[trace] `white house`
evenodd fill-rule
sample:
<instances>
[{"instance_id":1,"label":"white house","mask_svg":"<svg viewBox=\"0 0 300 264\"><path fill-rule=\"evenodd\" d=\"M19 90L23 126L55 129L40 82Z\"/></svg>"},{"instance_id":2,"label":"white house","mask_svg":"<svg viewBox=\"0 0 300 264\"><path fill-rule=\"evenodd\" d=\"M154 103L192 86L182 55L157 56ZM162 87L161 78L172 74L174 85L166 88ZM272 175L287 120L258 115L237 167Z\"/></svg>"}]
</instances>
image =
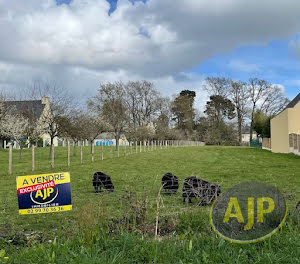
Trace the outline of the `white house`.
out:
<instances>
[{"instance_id":1,"label":"white house","mask_svg":"<svg viewBox=\"0 0 300 264\"><path fill-rule=\"evenodd\" d=\"M4 103L5 107L8 107L12 109L18 113L35 119L38 125L42 119L46 116L50 114L51 114L51 110L49 98L47 97L42 97L41 100L35 100L13 101L5 101ZM47 134L42 134L41 137L43 146L46 146L50 144L50 136ZM0 145L1 147L5 147L5 141L4 139L0 139ZM58 147L58 139L54 137L54 145Z\"/></svg>"}]
</instances>

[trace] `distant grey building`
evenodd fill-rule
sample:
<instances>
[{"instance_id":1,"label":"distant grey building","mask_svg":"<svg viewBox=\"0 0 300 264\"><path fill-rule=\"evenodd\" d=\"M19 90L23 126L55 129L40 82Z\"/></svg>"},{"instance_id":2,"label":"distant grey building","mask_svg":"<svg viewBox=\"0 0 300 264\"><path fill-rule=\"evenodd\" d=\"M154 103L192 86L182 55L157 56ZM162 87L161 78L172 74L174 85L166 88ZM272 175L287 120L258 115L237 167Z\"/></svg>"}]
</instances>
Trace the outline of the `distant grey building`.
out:
<instances>
[{"instance_id":1,"label":"distant grey building","mask_svg":"<svg viewBox=\"0 0 300 264\"><path fill-rule=\"evenodd\" d=\"M42 97L41 100L35 100L13 101L5 101L4 103L4 107L10 108L13 112L20 114L27 118L32 119L35 121L37 121L41 119L47 114L51 113L50 102L48 97ZM43 142L43 146L48 145L50 141L50 136L46 134L42 134L41 138ZM9 139L0 138L0 147L4 148L4 140L8 140L9 142ZM56 137L54 140L54 145L57 146L58 144L58 140Z\"/></svg>"}]
</instances>

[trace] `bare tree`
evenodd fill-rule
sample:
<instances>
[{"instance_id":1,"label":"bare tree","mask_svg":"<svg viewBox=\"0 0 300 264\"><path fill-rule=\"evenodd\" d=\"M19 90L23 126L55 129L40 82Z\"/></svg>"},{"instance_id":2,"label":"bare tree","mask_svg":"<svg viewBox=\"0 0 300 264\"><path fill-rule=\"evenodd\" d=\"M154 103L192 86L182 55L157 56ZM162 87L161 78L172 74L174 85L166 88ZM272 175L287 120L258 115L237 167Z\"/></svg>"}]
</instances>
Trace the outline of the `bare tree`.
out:
<instances>
[{"instance_id":1,"label":"bare tree","mask_svg":"<svg viewBox=\"0 0 300 264\"><path fill-rule=\"evenodd\" d=\"M230 98L236 109L237 122L238 128L238 132L239 144L243 143L242 142L242 128L244 120L249 110L248 108L249 98L249 94L247 84L241 81L233 81L231 80L230 84L231 84L230 88L229 93Z\"/></svg>"},{"instance_id":2,"label":"bare tree","mask_svg":"<svg viewBox=\"0 0 300 264\"><path fill-rule=\"evenodd\" d=\"M66 118L70 117L71 110L75 110L74 104L75 106L74 100L66 89L58 85L54 82L42 81L35 81L33 85L29 87L25 93L26 97L30 99L40 100L42 98L45 108L40 119L40 123L41 129L43 133L49 135L50 139L50 157L52 157L52 152L54 144L54 139L60 136L65 132L64 128Z\"/></svg>"},{"instance_id":3,"label":"bare tree","mask_svg":"<svg viewBox=\"0 0 300 264\"><path fill-rule=\"evenodd\" d=\"M280 112L285 108L289 101L284 95L282 89L278 86L268 82L266 80L262 80L255 78L249 79L248 91L249 89L249 96L251 104L251 118L250 135L250 139L252 139L254 119L254 115L256 110L260 110L265 114L271 116Z\"/></svg>"},{"instance_id":4,"label":"bare tree","mask_svg":"<svg viewBox=\"0 0 300 264\"><path fill-rule=\"evenodd\" d=\"M72 117L67 120L66 119L65 132L66 137L70 137L74 142L73 154L75 157L76 153L76 144L77 146L79 141L89 140L91 147L96 137L103 132L107 131L107 126L104 121L98 116L92 116L91 114L76 112L72 114Z\"/></svg>"},{"instance_id":5,"label":"bare tree","mask_svg":"<svg viewBox=\"0 0 300 264\"><path fill-rule=\"evenodd\" d=\"M230 79L229 79L222 77L207 77L206 80L206 84L204 85L204 89L207 91L210 96L213 95L218 95L227 98L230 92Z\"/></svg>"},{"instance_id":6,"label":"bare tree","mask_svg":"<svg viewBox=\"0 0 300 264\"><path fill-rule=\"evenodd\" d=\"M285 95L281 87L277 85L271 85L269 90L264 97L262 101L261 99L259 110L263 112L266 115L271 117L281 112L287 105L290 101Z\"/></svg>"},{"instance_id":7,"label":"bare tree","mask_svg":"<svg viewBox=\"0 0 300 264\"><path fill-rule=\"evenodd\" d=\"M162 98L160 94L154 87L153 83L146 81L137 81L135 82L128 82L124 87L125 96L124 101L128 109L129 121L129 128L134 131L139 127L146 126L156 118L159 114L161 103Z\"/></svg>"},{"instance_id":8,"label":"bare tree","mask_svg":"<svg viewBox=\"0 0 300 264\"><path fill-rule=\"evenodd\" d=\"M126 128L127 128L129 117L128 113L128 109L125 103L125 88L123 82L116 82L114 83L101 84L97 94L94 98L89 101L89 106L97 110L99 114L108 125L112 131L114 135L116 142L116 149L119 150L119 141L122 133L124 133Z\"/></svg>"},{"instance_id":9,"label":"bare tree","mask_svg":"<svg viewBox=\"0 0 300 264\"><path fill-rule=\"evenodd\" d=\"M254 114L257 108L259 101L266 97L267 94L271 87L271 84L269 83L265 80L261 80L257 78L251 78L250 80L249 78L249 83L248 87L249 91L249 96L251 104L251 115L250 134L250 140L252 140L253 130L254 118Z\"/></svg>"},{"instance_id":10,"label":"bare tree","mask_svg":"<svg viewBox=\"0 0 300 264\"><path fill-rule=\"evenodd\" d=\"M89 140L91 147L91 153L92 151L92 145L94 142L94 141L98 136L100 134L109 130L109 125L99 116L84 115L83 117L82 115L82 121L85 128L84 133L82 137Z\"/></svg>"}]
</instances>

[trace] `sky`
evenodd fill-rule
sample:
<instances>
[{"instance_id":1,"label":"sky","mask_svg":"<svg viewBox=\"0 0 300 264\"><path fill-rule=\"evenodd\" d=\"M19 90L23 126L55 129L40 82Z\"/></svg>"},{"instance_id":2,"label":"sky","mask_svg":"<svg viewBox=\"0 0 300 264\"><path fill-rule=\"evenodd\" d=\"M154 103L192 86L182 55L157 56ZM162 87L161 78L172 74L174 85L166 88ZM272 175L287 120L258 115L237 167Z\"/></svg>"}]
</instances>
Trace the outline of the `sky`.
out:
<instances>
[{"instance_id":1,"label":"sky","mask_svg":"<svg viewBox=\"0 0 300 264\"><path fill-rule=\"evenodd\" d=\"M95 95L101 83L132 80L150 80L163 95L171 96L186 88L197 92L196 104L201 110L208 98L203 86L207 76L221 76L246 81L250 78L257 77L282 86L288 98L293 99L300 91L300 20L299 16L300 0L251 0L138 0L29 0L25 1L13 0L0 0L0 90L13 91L22 96L25 88L37 80L53 81L71 91L75 96L84 100L91 96Z\"/></svg>"}]
</instances>

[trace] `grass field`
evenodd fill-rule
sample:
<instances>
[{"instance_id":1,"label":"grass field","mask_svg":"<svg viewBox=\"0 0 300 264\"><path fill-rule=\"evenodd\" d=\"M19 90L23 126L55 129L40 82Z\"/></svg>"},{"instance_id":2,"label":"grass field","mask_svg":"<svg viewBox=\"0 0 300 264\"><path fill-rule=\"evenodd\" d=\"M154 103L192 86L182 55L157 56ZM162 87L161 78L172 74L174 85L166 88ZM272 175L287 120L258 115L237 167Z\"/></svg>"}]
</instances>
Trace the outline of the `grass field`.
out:
<instances>
[{"instance_id":1,"label":"grass field","mask_svg":"<svg viewBox=\"0 0 300 264\"><path fill-rule=\"evenodd\" d=\"M104 160L100 160L100 148L96 148L95 163L90 163L89 147L84 148L84 163L79 165L79 152L71 158L71 167L67 168L67 155L66 148L58 147L55 152L56 157L55 170L50 170L49 149L36 149L36 174L41 173L69 171L71 175L72 198L73 210L68 212L36 215L18 215L18 210L15 178L19 175L31 175L31 150L24 150L22 162L18 162L18 152L14 151L13 175L8 175L8 152L4 150L0 152L0 162L1 166L0 177L1 181L0 188L0 263L64 263L300 263L300 213L294 210L296 204L300 199L300 156L271 153L263 150L240 147L185 147L162 149L124 156L124 147L119 158L114 150L113 159L109 158L109 147L105 147ZM245 245L232 244L221 239L211 230L209 223L209 207L200 207L182 204L181 191L175 196L162 196L163 202L159 211L159 223L160 239L154 240L156 200L161 183L161 176L167 172L172 172L180 178L180 191L184 178L193 175L220 184L223 191L239 183L247 181L259 181L274 184L285 194L289 207L289 214L286 223L278 233L263 242ZM110 175L115 187L115 192L109 193L93 194L92 176L95 171L102 171Z\"/></svg>"}]
</instances>

